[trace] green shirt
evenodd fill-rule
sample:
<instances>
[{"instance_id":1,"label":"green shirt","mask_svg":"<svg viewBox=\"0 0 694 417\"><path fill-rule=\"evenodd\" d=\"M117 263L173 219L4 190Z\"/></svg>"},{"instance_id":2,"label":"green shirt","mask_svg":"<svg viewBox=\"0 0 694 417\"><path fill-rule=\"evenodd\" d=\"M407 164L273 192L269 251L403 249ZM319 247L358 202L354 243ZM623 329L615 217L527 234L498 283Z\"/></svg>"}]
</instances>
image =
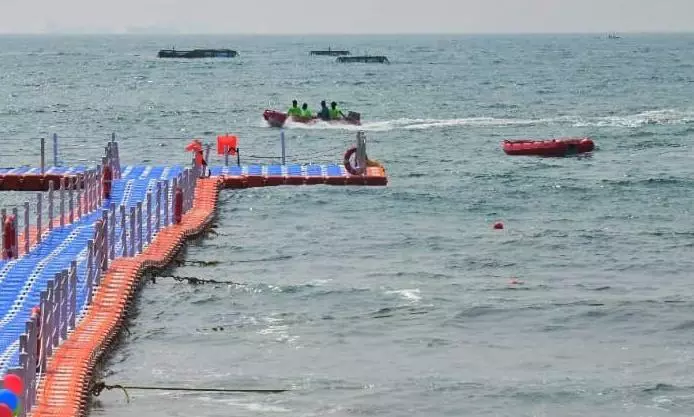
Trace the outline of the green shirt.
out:
<instances>
[{"instance_id":1,"label":"green shirt","mask_svg":"<svg viewBox=\"0 0 694 417\"><path fill-rule=\"evenodd\" d=\"M295 107L291 106L287 113L289 117L290 116L301 116L302 114L302 112L300 108L299 107Z\"/></svg>"},{"instance_id":2,"label":"green shirt","mask_svg":"<svg viewBox=\"0 0 694 417\"><path fill-rule=\"evenodd\" d=\"M340 111L338 108L332 109L332 107L329 111L330 119L340 119L341 117Z\"/></svg>"},{"instance_id":3,"label":"green shirt","mask_svg":"<svg viewBox=\"0 0 694 417\"><path fill-rule=\"evenodd\" d=\"M311 110L307 108L307 109L301 111L301 117L307 118L311 118L313 115Z\"/></svg>"}]
</instances>

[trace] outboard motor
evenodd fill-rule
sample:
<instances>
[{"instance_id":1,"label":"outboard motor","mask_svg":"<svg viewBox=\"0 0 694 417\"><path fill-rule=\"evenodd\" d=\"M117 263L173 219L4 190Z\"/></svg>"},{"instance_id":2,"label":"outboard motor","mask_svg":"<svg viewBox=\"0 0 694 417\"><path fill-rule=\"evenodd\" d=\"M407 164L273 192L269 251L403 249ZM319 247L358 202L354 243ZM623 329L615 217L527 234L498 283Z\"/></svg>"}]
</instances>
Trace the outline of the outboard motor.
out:
<instances>
[{"instance_id":1,"label":"outboard motor","mask_svg":"<svg viewBox=\"0 0 694 417\"><path fill-rule=\"evenodd\" d=\"M349 111L348 110L347 118L353 120L360 121L360 113Z\"/></svg>"}]
</instances>

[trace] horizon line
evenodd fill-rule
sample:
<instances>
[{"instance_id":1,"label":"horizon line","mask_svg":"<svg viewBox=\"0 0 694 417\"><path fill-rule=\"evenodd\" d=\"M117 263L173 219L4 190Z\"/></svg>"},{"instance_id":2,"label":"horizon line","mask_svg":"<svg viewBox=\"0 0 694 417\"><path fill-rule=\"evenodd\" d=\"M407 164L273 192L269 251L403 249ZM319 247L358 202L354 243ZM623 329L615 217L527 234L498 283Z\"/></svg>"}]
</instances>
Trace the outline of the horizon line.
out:
<instances>
[{"instance_id":1,"label":"horizon line","mask_svg":"<svg viewBox=\"0 0 694 417\"><path fill-rule=\"evenodd\" d=\"M388 36L471 36L508 35L512 36L525 35L589 35L612 34L651 35L694 34L694 30L657 30L595 31L537 32L528 31L508 32L415 32L337 32L279 33L237 32L181 32L142 28L134 28L130 30L114 31L80 31L64 30L37 32L0 32L0 36L49 36L53 35L74 36L114 35L123 36L151 36L155 35L168 36L239 36L243 37L258 36Z\"/></svg>"}]
</instances>

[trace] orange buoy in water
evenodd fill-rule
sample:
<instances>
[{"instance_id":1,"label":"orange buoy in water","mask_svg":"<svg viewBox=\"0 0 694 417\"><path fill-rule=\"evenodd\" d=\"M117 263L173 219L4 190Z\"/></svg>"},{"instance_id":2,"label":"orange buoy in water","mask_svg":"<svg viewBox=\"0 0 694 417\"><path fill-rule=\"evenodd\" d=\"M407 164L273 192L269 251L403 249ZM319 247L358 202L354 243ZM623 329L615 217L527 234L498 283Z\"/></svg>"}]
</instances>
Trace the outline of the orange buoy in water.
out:
<instances>
[{"instance_id":1,"label":"orange buoy in water","mask_svg":"<svg viewBox=\"0 0 694 417\"><path fill-rule=\"evenodd\" d=\"M494 223L493 227L495 230L499 230L504 229L504 226L502 222L498 222Z\"/></svg>"}]
</instances>

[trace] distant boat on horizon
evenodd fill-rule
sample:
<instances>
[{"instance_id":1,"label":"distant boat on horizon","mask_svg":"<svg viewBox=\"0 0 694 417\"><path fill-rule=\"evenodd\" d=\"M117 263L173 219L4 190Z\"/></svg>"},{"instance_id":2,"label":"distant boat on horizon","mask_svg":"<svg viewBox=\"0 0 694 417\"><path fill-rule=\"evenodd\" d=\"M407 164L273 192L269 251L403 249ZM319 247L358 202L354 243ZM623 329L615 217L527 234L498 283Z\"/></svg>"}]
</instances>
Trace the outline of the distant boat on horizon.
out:
<instances>
[{"instance_id":1,"label":"distant boat on horizon","mask_svg":"<svg viewBox=\"0 0 694 417\"><path fill-rule=\"evenodd\" d=\"M608 39L620 39L622 38L615 33L611 33L608 35Z\"/></svg>"},{"instance_id":2,"label":"distant boat on horizon","mask_svg":"<svg viewBox=\"0 0 694 417\"><path fill-rule=\"evenodd\" d=\"M158 57L161 58L232 58L238 55L237 51L229 49L205 49L183 50L177 50L174 48L170 49L163 49L158 52Z\"/></svg>"},{"instance_id":3,"label":"distant boat on horizon","mask_svg":"<svg viewBox=\"0 0 694 417\"><path fill-rule=\"evenodd\" d=\"M325 56L344 56L351 55L350 51L344 50L332 50L330 47L326 50L314 50L310 51L310 55Z\"/></svg>"},{"instance_id":4,"label":"distant boat on horizon","mask_svg":"<svg viewBox=\"0 0 694 417\"><path fill-rule=\"evenodd\" d=\"M364 55L362 56L341 56L336 59L336 62L341 63L383 63L388 64L390 63L387 57L383 56Z\"/></svg>"}]
</instances>

